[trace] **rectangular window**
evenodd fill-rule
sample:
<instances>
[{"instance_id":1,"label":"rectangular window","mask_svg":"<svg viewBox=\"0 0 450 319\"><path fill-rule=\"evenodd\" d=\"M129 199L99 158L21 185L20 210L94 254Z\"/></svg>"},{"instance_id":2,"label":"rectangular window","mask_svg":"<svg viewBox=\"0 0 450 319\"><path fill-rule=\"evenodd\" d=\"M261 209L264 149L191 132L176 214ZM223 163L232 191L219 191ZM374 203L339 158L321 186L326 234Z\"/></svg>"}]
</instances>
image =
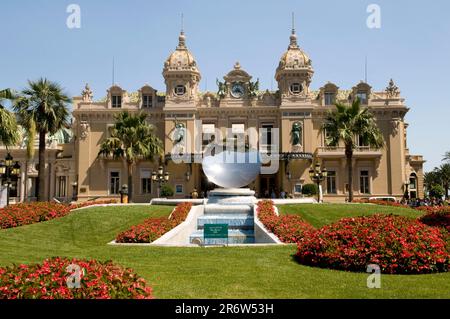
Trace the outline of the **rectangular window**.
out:
<instances>
[{"instance_id":1,"label":"rectangular window","mask_svg":"<svg viewBox=\"0 0 450 319\"><path fill-rule=\"evenodd\" d=\"M179 184L177 184L175 188L176 194L183 194L183 185Z\"/></svg>"},{"instance_id":2,"label":"rectangular window","mask_svg":"<svg viewBox=\"0 0 450 319\"><path fill-rule=\"evenodd\" d=\"M109 189L110 195L118 195L120 190L120 172L118 171L111 171L110 174L110 185Z\"/></svg>"},{"instance_id":3,"label":"rectangular window","mask_svg":"<svg viewBox=\"0 0 450 319\"><path fill-rule=\"evenodd\" d=\"M263 144L267 145L268 146L272 145L273 141L272 140L272 134L273 124L263 124L262 126L263 130L263 134L262 138Z\"/></svg>"},{"instance_id":4,"label":"rectangular window","mask_svg":"<svg viewBox=\"0 0 450 319\"><path fill-rule=\"evenodd\" d=\"M65 176L59 176L58 179L58 189L57 196L60 197L66 197L66 193L67 177Z\"/></svg>"},{"instance_id":5,"label":"rectangular window","mask_svg":"<svg viewBox=\"0 0 450 319\"><path fill-rule=\"evenodd\" d=\"M118 95L113 95L112 98L112 107L115 108L121 108L122 104L122 96Z\"/></svg>"},{"instance_id":6,"label":"rectangular window","mask_svg":"<svg viewBox=\"0 0 450 319\"><path fill-rule=\"evenodd\" d=\"M242 151L242 149L244 146L246 142L245 137L245 124L232 124L232 130L231 128L232 134L232 138L233 138L237 139L233 142L235 142L234 150Z\"/></svg>"},{"instance_id":7,"label":"rectangular window","mask_svg":"<svg viewBox=\"0 0 450 319\"><path fill-rule=\"evenodd\" d=\"M37 197L38 191L37 186L36 188L37 182L37 178L35 177L30 177L29 179L29 183L31 186L30 191L28 193L28 197L30 198Z\"/></svg>"},{"instance_id":8,"label":"rectangular window","mask_svg":"<svg viewBox=\"0 0 450 319\"><path fill-rule=\"evenodd\" d=\"M294 192L297 193L302 193L302 184L295 184L294 188Z\"/></svg>"},{"instance_id":9,"label":"rectangular window","mask_svg":"<svg viewBox=\"0 0 450 319\"><path fill-rule=\"evenodd\" d=\"M333 93L325 93L324 96L324 101L326 106L334 105L335 101L335 96L334 98L335 94Z\"/></svg>"},{"instance_id":10,"label":"rectangular window","mask_svg":"<svg viewBox=\"0 0 450 319\"><path fill-rule=\"evenodd\" d=\"M361 147L367 147L369 146L367 142L364 140L363 136L359 135L358 138L358 146Z\"/></svg>"},{"instance_id":11,"label":"rectangular window","mask_svg":"<svg viewBox=\"0 0 450 319\"><path fill-rule=\"evenodd\" d=\"M335 144L331 142L331 133L329 131L325 130L324 131L324 145L328 147L332 147L336 146Z\"/></svg>"},{"instance_id":12,"label":"rectangular window","mask_svg":"<svg viewBox=\"0 0 450 319\"><path fill-rule=\"evenodd\" d=\"M141 175L140 173L141 181L141 194L151 194L151 186L152 182L151 177L151 171L149 170L141 170Z\"/></svg>"},{"instance_id":13,"label":"rectangular window","mask_svg":"<svg viewBox=\"0 0 450 319\"><path fill-rule=\"evenodd\" d=\"M114 124L107 124L106 127L106 132L107 138L111 137L112 135L113 130L114 128Z\"/></svg>"},{"instance_id":14,"label":"rectangular window","mask_svg":"<svg viewBox=\"0 0 450 319\"><path fill-rule=\"evenodd\" d=\"M232 132L233 136L235 134L245 134L245 124L232 124Z\"/></svg>"},{"instance_id":15,"label":"rectangular window","mask_svg":"<svg viewBox=\"0 0 450 319\"><path fill-rule=\"evenodd\" d=\"M213 124L202 124L202 144L203 146L207 146L209 144L214 141L215 137L215 125Z\"/></svg>"},{"instance_id":16,"label":"rectangular window","mask_svg":"<svg viewBox=\"0 0 450 319\"><path fill-rule=\"evenodd\" d=\"M367 94L367 92L361 91L357 92L357 98L359 98L361 104L365 104L364 105L368 103Z\"/></svg>"},{"instance_id":17,"label":"rectangular window","mask_svg":"<svg viewBox=\"0 0 450 319\"><path fill-rule=\"evenodd\" d=\"M145 93L142 97L142 107L145 108L151 108L152 106L152 95L146 94Z\"/></svg>"},{"instance_id":18,"label":"rectangular window","mask_svg":"<svg viewBox=\"0 0 450 319\"><path fill-rule=\"evenodd\" d=\"M18 182L17 178L13 178L11 181L9 191L9 196L12 197L19 197L20 195L18 184Z\"/></svg>"},{"instance_id":19,"label":"rectangular window","mask_svg":"<svg viewBox=\"0 0 450 319\"><path fill-rule=\"evenodd\" d=\"M365 170L361 170L363 171L360 171L360 193L363 194L370 194L370 186L369 171Z\"/></svg>"},{"instance_id":20,"label":"rectangular window","mask_svg":"<svg viewBox=\"0 0 450 319\"><path fill-rule=\"evenodd\" d=\"M326 180L327 194L335 194L337 193L336 184L336 172L334 171L328 171L328 172Z\"/></svg>"}]
</instances>

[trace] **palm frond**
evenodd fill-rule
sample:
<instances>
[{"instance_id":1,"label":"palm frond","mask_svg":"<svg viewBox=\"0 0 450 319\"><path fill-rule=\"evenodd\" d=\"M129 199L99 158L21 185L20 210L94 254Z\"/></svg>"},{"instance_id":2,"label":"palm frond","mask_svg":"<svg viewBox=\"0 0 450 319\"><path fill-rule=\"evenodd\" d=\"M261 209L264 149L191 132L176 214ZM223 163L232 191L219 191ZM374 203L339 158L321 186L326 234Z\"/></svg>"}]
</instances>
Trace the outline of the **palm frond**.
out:
<instances>
[{"instance_id":1,"label":"palm frond","mask_svg":"<svg viewBox=\"0 0 450 319\"><path fill-rule=\"evenodd\" d=\"M6 100L14 101L15 97L14 93L9 89L0 90L0 141L3 145L8 146L16 145L19 141L20 137L19 134L17 121L15 115L11 112L7 110L3 104L3 101Z\"/></svg>"},{"instance_id":2,"label":"palm frond","mask_svg":"<svg viewBox=\"0 0 450 319\"><path fill-rule=\"evenodd\" d=\"M42 78L36 81L28 81L28 87L21 92L21 96L16 100L13 106L14 110L18 113L19 117L23 119L28 116L33 116L36 131L54 134L60 129L68 124L70 116L68 105L71 101L67 94L63 90L59 84L50 81L44 78ZM30 122L25 120L22 122Z\"/></svg>"},{"instance_id":3,"label":"palm frond","mask_svg":"<svg viewBox=\"0 0 450 319\"><path fill-rule=\"evenodd\" d=\"M443 157L443 161L449 161L450 163L450 151L449 151L445 153Z\"/></svg>"},{"instance_id":4,"label":"palm frond","mask_svg":"<svg viewBox=\"0 0 450 319\"><path fill-rule=\"evenodd\" d=\"M321 131L327 133L326 145L337 145L341 142L347 147L352 149L356 148L355 137L359 136L370 146L376 148L380 148L384 146L384 139L382 134L378 127L374 116L370 109L361 107L359 99L353 101L352 105L348 105L340 103L335 103L336 110L329 112L325 118L323 125L322 123Z\"/></svg>"},{"instance_id":5,"label":"palm frond","mask_svg":"<svg viewBox=\"0 0 450 319\"><path fill-rule=\"evenodd\" d=\"M100 148L99 156L103 156L117 158L124 158L128 163L133 163L139 159L153 159L154 156L163 154L163 146L162 142L155 134L155 127L152 125L146 122L147 115L145 113L131 114L127 112L121 112L115 116L115 124L111 131L111 136L103 141Z\"/></svg>"}]
</instances>

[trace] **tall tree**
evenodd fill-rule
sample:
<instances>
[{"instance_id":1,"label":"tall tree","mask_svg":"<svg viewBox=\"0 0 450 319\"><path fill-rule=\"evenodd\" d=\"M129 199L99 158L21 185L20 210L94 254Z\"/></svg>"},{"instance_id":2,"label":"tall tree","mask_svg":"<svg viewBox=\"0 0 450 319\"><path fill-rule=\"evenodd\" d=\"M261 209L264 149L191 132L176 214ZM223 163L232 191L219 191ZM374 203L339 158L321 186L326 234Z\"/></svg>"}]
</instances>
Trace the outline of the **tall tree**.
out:
<instances>
[{"instance_id":1,"label":"tall tree","mask_svg":"<svg viewBox=\"0 0 450 319\"><path fill-rule=\"evenodd\" d=\"M442 185L442 182L440 174L437 168L436 167L433 171L427 172L424 175L424 184L428 191L432 186L437 185Z\"/></svg>"},{"instance_id":2,"label":"tall tree","mask_svg":"<svg viewBox=\"0 0 450 319\"><path fill-rule=\"evenodd\" d=\"M59 84L43 78L36 81L28 81L28 87L21 92L21 97L17 99L14 108L19 116L20 122L28 132L28 151L31 152L34 134L39 135L39 147L38 154L39 160L38 179L37 183L38 193L38 201L45 201L45 170L46 160L45 156L46 146L46 138L47 134L54 134L63 127L69 125L69 121L70 113L68 109L68 104L72 101L69 97L63 90Z\"/></svg>"},{"instance_id":3,"label":"tall tree","mask_svg":"<svg viewBox=\"0 0 450 319\"><path fill-rule=\"evenodd\" d=\"M450 162L450 151L449 151L445 153L443 159L443 161L447 161Z\"/></svg>"},{"instance_id":4,"label":"tall tree","mask_svg":"<svg viewBox=\"0 0 450 319\"><path fill-rule=\"evenodd\" d=\"M15 99L14 95L9 89L0 90L0 142L7 147L14 145L18 142L20 137L19 135L18 126L15 115L11 112L6 109L5 101L10 100L12 103Z\"/></svg>"},{"instance_id":5,"label":"tall tree","mask_svg":"<svg viewBox=\"0 0 450 319\"><path fill-rule=\"evenodd\" d=\"M445 196L447 200L449 198L450 180L450 163L447 163L442 165L438 168L438 172L440 176L442 183L443 188L444 186L445 192Z\"/></svg>"},{"instance_id":6,"label":"tall tree","mask_svg":"<svg viewBox=\"0 0 450 319\"><path fill-rule=\"evenodd\" d=\"M131 202L133 198L133 185L132 183L133 169L137 161L142 159L153 160L155 156L161 156L163 153L162 141L155 135L155 127L146 121L147 115L143 113L133 115L127 112L120 112L115 117L116 121L111 131L111 136L103 141L100 147L99 156L111 157L116 159L120 158L124 158L127 164L129 201Z\"/></svg>"},{"instance_id":7,"label":"tall tree","mask_svg":"<svg viewBox=\"0 0 450 319\"><path fill-rule=\"evenodd\" d=\"M353 167L352 162L354 150L357 146L356 139L359 137L364 144L377 149L384 146L384 139L378 127L373 113L371 113L369 108L361 108L359 99L357 99L350 105L335 103L336 110L329 111L321 128L322 132L326 132L328 145L339 145L341 142L345 148L345 153L348 171L349 201L353 201Z\"/></svg>"}]
</instances>

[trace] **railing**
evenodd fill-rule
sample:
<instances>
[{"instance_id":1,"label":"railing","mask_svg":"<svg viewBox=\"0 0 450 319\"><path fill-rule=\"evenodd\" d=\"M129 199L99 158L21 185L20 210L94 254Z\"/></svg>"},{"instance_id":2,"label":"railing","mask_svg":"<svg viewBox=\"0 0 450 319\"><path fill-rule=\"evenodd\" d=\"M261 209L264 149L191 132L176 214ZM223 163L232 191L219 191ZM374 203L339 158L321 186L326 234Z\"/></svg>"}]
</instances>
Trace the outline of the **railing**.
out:
<instances>
[{"instance_id":1,"label":"railing","mask_svg":"<svg viewBox=\"0 0 450 319\"><path fill-rule=\"evenodd\" d=\"M423 161L423 156L421 155L409 155L409 157L410 161L414 162L416 161L418 162Z\"/></svg>"},{"instance_id":2,"label":"railing","mask_svg":"<svg viewBox=\"0 0 450 319\"><path fill-rule=\"evenodd\" d=\"M335 146L329 146L325 147L318 147L318 151L321 152L328 153L326 152L341 153L345 153L345 147ZM373 148L369 146L359 146L354 149L354 152L376 152L380 151L379 149Z\"/></svg>"}]
</instances>

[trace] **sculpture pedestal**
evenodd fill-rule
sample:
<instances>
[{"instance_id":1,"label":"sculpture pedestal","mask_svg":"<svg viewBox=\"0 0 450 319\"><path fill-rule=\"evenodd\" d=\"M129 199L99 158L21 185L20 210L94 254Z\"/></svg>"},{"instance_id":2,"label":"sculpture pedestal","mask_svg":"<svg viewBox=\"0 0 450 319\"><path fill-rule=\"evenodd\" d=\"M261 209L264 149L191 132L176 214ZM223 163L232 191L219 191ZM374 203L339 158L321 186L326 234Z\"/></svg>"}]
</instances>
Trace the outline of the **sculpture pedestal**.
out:
<instances>
[{"instance_id":1,"label":"sculpture pedestal","mask_svg":"<svg viewBox=\"0 0 450 319\"><path fill-rule=\"evenodd\" d=\"M229 229L228 236L228 240L224 239L208 239L207 244L219 245L230 244L246 244L255 242L254 229L254 218L253 211L256 200L254 196L255 192L249 189L233 188L219 188L209 192L208 201L204 208L204 215L199 217L197 221L197 231L190 236L190 243L205 244L204 239L204 224L227 224Z\"/></svg>"},{"instance_id":2,"label":"sculpture pedestal","mask_svg":"<svg viewBox=\"0 0 450 319\"><path fill-rule=\"evenodd\" d=\"M208 204L236 205L240 205L244 204L253 206L256 203L255 192L247 188L218 188L211 191L208 196Z\"/></svg>"}]
</instances>

